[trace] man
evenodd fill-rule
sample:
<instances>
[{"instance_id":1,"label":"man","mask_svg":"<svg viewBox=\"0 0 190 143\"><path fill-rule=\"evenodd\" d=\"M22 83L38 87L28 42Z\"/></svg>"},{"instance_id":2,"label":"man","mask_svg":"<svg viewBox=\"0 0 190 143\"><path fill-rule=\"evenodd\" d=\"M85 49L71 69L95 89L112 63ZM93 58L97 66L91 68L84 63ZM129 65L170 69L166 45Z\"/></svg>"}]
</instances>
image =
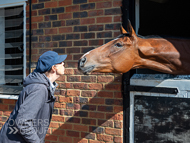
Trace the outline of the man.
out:
<instances>
[{"instance_id":1,"label":"man","mask_svg":"<svg viewBox=\"0 0 190 143\"><path fill-rule=\"evenodd\" d=\"M26 77L23 83L24 87L22 91L19 96L19 98L14 109L9 118L2 128L0 132L0 143L43 143L46 134L51 120L55 99L54 92L57 86L55 80L63 74L65 69L63 61L66 59L67 55L59 55L55 52L51 51L48 51L41 55L39 59L35 71L30 74Z\"/></svg>"}]
</instances>

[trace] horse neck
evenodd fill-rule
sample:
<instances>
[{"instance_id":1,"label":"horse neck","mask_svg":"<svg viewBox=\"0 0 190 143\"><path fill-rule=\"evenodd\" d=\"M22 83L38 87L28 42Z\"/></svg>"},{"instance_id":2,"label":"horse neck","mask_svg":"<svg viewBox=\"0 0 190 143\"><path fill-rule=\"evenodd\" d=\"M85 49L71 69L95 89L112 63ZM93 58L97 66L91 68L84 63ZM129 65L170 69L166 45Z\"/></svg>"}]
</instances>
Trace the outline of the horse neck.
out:
<instances>
[{"instance_id":1,"label":"horse neck","mask_svg":"<svg viewBox=\"0 0 190 143\"><path fill-rule=\"evenodd\" d=\"M166 40L162 38L156 38L144 39L138 38L137 46L140 53L138 54L142 54L138 56L143 56L144 58L153 56L156 57L154 56L159 56L162 51L163 53L163 49L164 51L167 49L165 48L170 46L170 50L174 49L173 48L171 44Z\"/></svg>"},{"instance_id":2,"label":"horse neck","mask_svg":"<svg viewBox=\"0 0 190 143\"><path fill-rule=\"evenodd\" d=\"M179 57L179 54L176 49L168 40L161 38L157 38L143 39L139 38L137 43L138 53L138 61L134 68L147 68L163 72L170 73L171 73L171 69L173 69L173 67L174 66L170 64L170 59L175 57ZM173 66L171 67L169 67L169 66Z\"/></svg>"}]
</instances>

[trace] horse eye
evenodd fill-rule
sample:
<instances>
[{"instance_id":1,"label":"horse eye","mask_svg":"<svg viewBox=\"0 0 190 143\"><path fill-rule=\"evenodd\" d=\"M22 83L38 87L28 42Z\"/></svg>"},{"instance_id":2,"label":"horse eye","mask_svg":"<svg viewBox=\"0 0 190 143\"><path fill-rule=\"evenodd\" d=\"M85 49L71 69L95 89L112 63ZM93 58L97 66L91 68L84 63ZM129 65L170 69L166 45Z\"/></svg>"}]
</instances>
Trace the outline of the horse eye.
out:
<instances>
[{"instance_id":1,"label":"horse eye","mask_svg":"<svg viewBox=\"0 0 190 143\"><path fill-rule=\"evenodd\" d=\"M115 46L119 48L123 46L122 45L121 43L116 43Z\"/></svg>"}]
</instances>

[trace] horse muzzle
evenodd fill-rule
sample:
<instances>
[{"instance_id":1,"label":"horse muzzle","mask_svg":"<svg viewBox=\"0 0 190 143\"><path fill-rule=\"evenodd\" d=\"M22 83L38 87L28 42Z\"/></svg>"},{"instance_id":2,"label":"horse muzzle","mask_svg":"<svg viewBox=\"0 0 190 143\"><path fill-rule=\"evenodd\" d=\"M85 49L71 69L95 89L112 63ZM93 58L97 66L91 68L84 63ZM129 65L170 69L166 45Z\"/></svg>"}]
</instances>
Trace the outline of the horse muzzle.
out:
<instances>
[{"instance_id":1,"label":"horse muzzle","mask_svg":"<svg viewBox=\"0 0 190 143\"><path fill-rule=\"evenodd\" d=\"M87 60L86 57L82 57L78 62L78 70L82 72L84 74L90 74L95 67L95 65L85 66Z\"/></svg>"}]
</instances>

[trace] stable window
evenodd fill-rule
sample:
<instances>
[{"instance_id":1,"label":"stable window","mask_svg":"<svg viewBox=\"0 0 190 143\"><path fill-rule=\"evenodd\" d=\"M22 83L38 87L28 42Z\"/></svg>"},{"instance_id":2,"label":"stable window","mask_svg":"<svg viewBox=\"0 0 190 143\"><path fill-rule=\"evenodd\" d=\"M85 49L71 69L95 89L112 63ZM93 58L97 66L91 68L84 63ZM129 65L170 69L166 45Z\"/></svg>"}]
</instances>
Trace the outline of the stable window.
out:
<instances>
[{"instance_id":1,"label":"stable window","mask_svg":"<svg viewBox=\"0 0 190 143\"><path fill-rule=\"evenodd\" d=\"M13 4L6 6L1 6L0 4L0 98L15 99L17 99L19 94L23 87L23 80L25 76L26 55L25 52L25 3L21 4L18 3L14 5Z\"/></svg>"},{"instance_id":2,"label":"stable window","mask_svg":"<svg viewBox=\"0 0 190 143\"><path fill-rule=\"evenodd\" d=\"M130 128L129 126L130 134L130 143L155 142L190 142L190 138L189 134L190 130L189 118L190 100L190 95L189 88L190 84L189 79L189 75L177 76L166 74L157 74L158 72L145 69L139 69L135 71L137 74L133 75L130 81ZM137 34L142 36L157 35L166 38L172 37L173 38L180 38L189 39L190 24L189 17L190 9L188 8L190 1L166 0L135 0L134 26ZM177 87L178 92L172 92L176 90Z\"/></svg>"},{"instance_id":3,"label":"stable window","mask_svg":"<svg viewBox=\"0 0 190 143\"><path fill-rule=\"evenodd\" d=\"M190 39L189 33L190 29L190 23L189 16L190 10L188 6L190 5L190 1L182 0L183 1L175 0L135 0L135 24L134 28L135 28L137 34L143 36L156 36L166 38L177 38ZM147 69L138 69L137 68L136 73L141 73L145 74L158 73L162 74L162 73L155 71Z\"/></svg>"}]
</instances>

